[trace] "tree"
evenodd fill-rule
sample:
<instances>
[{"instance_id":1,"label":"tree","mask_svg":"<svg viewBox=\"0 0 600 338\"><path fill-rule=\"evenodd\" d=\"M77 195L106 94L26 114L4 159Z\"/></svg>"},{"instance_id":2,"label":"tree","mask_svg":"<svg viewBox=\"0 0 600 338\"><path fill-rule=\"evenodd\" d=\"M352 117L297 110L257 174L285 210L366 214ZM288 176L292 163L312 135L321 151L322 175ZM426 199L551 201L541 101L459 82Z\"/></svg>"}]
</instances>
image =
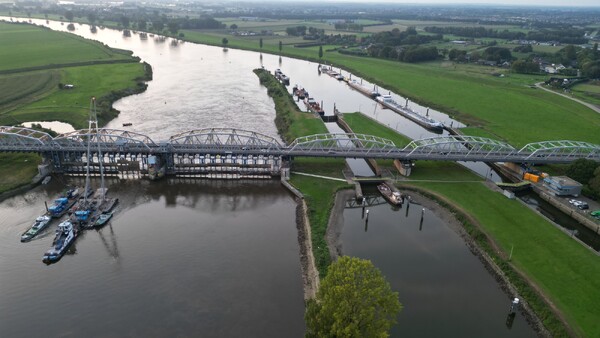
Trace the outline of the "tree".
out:
<instances>
[{"instance_id":1,"label":"tree","mask_svg":"<svg viewBox=\"0 0 600 338\"><path fill-rule=\"evenodd\" d=\"M152 26L157 32L161 32L163 30L164 26L164 22L162 20L158 19L158 20L152 22Z\"/></svg>"},{"instance_id":2,"label":"tree","mask_svg":"<svg viewBox=\"0 0 600 338\"><path fill-rule=\"evenodd\" d=\"M594 172L594 176L589 182L589 187L592 192L593 192L594 196L596 199L600 198L600 167L599 165Z\"/></svg>"},{"instance_id":3,"label":"tree","mask_svg":"<svg viewBox=\"0 0 600 338\"><path fill-rule=\"evenodd\" d=\"M259 46L261 50L263 47L263 40L261 37L259 40Z\"/></svg>"},{"instance_id":4,"label":"tree","mask_svg":"<svg viewBox=\"0 0 600 338\"><path fill-rule=\"evenodd\" d=\"M142 19L138 21L137 28L140 30L145 31L147 28L147 24L146 20Z\"/></svg>"},{"instance_id":5,"label":"tree","mask_svg":"<svg viewBox=\"0 0 600 338\"><path fill-rule=\"evenodd\" d=\"M120 24L121 22L122 27L127 28L129 27L130 21L128 17L124 15L121 15L120 20Z\"/></svg>"},{"instance_id":6,"label":"tree","mask_svg":"<svg viewBox=\"0 0 600 338\"><path fill-rule=\"evenodd\" d=\"M172 34L176 34L177 33L179 29L179 25L178 23L174 21L170 21L168 24L168 28L169 30Z\"/></svg>"},{"instance_id":7,"label":"tree","mask_svg":"<svg viewBox=\"0 0 600 338\"><path fill-rule=\"evenodd\" d=\"M319 46L319 50L318 53L320 60L323 56L323 50L322 46Z\"/></svg>"},{"instance_id":8,"label":"tree","mask_svg":"<svg viewBox=\"0 0 600 338\"><path fill-rule=\"evenodd\" d=\"M571 165L567 168L566 175L569 177L580 183L586 185L594 177L594 173L596 169L600 166L600 163L587 159L579 159L569 164Z\"/></svg>"},{"instance_id":9,"label":"tree","mask_svg":"<svg viewBox=\"0 0 600 338\"><path fill-rule=\"evenodd\" d=\"M278 48L281 53L282 50L282 41L279 41L279 43Z\"/></svg>"},{"instance_id":10,"label":"tree","mask_svg":"<svg viewBox=\"0 0 600 338\"><path fill-rule=\"evenodd\" d=\"M71 11L66 11L64 15L65 17L68 21L72 21L74 17L73 12Z\"/></svg>"},{"instance_id":11,"label":"tree","mask_svg":"<svg viewBox=\"0 0 600 338\"><path fill-rule=\"evenodd\" d=\"M223 46L225 49L228 43L229 42L227 38L223 38L222 41Z\"/></svg>"},{"instance_id":12,"label":"tree","mask_svg":"<svg viewBox=\"0 0 600 338\"><path fill-rule=\"evenodd\" d=\"M231 30L237 30L238 26L237 24L231 24L230 27Z\"/></svg>"},{"instance_id":13,"label":"tree","mask_svg":"<svg viewBox=\"0 0 600 338\"><path fill-rule=\"evenodd\" d=\"M323 280L315 299L308 302L305 317L307 328L306 337L386 337L388 331L396 321L396 317L402 307L398 299L398 293L392 291L390 286L378 269L368 260L345 256L330 265L327 275Z\"/></svg>"}]
</instances>

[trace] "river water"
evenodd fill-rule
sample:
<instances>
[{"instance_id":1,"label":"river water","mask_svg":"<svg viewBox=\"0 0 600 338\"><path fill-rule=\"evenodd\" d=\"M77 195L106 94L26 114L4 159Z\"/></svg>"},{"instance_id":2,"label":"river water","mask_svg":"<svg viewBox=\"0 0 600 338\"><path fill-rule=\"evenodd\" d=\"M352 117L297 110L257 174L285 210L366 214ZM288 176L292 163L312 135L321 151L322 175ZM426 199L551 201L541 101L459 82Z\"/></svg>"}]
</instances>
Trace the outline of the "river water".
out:
<instances>
[{"instance_id":1,"label":"river water","mask_svg":"<svg viewBox=\"0 0 600 338\"><path fill-rule=\"evenodd\" d=\"M301 336L304 329L302 291L295 224L295 202L276 182L182 181L145 182L147 181L110 181L110 192L121 199L118 212L110 225L98 231L85 232L61 261L48 267L41 263L41 255L51 246L51 229L32 243L19 244L18 237L36 216L43 212L43 203L54 198L64 184L56 181L0 203L0 243L6 252L0 258L0 327L7 336L69 335L136 336L158 335L247 336ZM434 135L390 111L378 108L372 100L325 75L319 76L316 63L265 54L186 43L172 45L171 41L143 40L136 34L126 38L118 31L106 29L91 33L86 25L77 25L75 33L119 48L128 49L153 66L154 77L145 93L121 99L114 106L122 112L108 127L143 133L158 141L183 131L211 127L237 128L256 131L276 137L274 104L251 70L262 66L271 70L279 68L304 87L318 100L324 100L326 114L331 114L334 104L342 111L366 111L382 122L415 139ZM344 247L347 254L371 259L383 270L406 307L393 334L397 335L437 337L442 334L465 336L534 336L533 330L518 316L511 331L503 327L509 304L508 297L467 248L464 242L443 221L427 211L423 231L415 233L413 209L401 227L395 223L404 214L384 205L374 208L369 231L365 233L359 216L345 213ZM451 122L445 115L430 110L430 115L446 123ZM48 22L51 29L66 30L60 23Z\"/></svg>"},{"instance_id":2,"label":"river water","mask_svg":"<svg viewBox=\"0 0 600 338\"><path fill-rule=\"evenodd\" d=\"M381 270L395 291L399 292L399 298L404 307L392 332L392 336L417 337L530 337L535 335L523 316L519 313L509 326L507 322L511 300L499 287L496 281L482 265L481 261L469 250L460 236L435 214L419 205L405 203L400 209L394 208L387 204L368 207L368 218L361 208L346 208L343 213L343 229L340 237L343 254L369 259Z\"/></svg>"},{"instance_id":3,"label":"river water","mask_svg":"<svg viewBox=\"0 0 600 338\"><path fill-rule=\"evenodd\" d=\"M191 182L179 181L109 181L111 195L119 197L120 203L111 223L100 230L84 232L59 262L48 267L41 262L42 254L50 248L55 225L41 236L28 243L19 243L19 237L35 217L44 211L44 201L51 201L64 185L56 180L47 186L43 186L0 203L0 246L4 249L0 259L0 329L3 337L161 336L252 337L301 337L304 329L303 316L304 307L298 245L295 223L295 202L277 181L244 182L220 181Z\"/></svg>"}]
</instances>

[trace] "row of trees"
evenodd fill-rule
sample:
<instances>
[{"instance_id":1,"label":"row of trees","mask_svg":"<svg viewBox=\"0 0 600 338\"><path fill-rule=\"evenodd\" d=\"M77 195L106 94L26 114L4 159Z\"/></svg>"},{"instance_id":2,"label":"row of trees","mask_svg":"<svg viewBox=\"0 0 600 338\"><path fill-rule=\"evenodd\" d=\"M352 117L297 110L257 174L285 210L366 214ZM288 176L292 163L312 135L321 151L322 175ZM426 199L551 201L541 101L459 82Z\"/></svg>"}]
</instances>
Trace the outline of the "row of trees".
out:
<instances>
[{"instance_id":1,"label":"row of trees","mask_svg":"<svg viewBox=\"0 0 600 338\"><path fill-rule=\"evenodd\" d=\"M592 160L584 159L579 159L570 164L566 171L566 175L580 183L583 184L582 194L596 200L600 199L600 163Z\"/></svg>"},{"instance_id":2,"label":"row of trees","mask_svg":"<svg viewBox=\"0 0 600 338\"><path fill-rule=\"evenodd\" d=\"M587 43L588 39L584 37L585 33L584 29L576 28L548 29L532 30L526 33L518 31L488 29L484 27L460 27L425 27L424 29L426 32L438 34L450 34L462 37L473 38L495 38L513 40L518 40L522 39L539 41L543 42L548 41L556 41L567 44L582 44Z\"/></svg>"},{"instance_id":3,"label":"row of trees","mask_svg":"<svg viewBox=\"0 0 600 338\"><path fill-rule=\"evenodd\" d=\"M342 30L355 31L359 32L363 31L363 25L351 22L339 22L334 24L335 29L338 30Z\"/></svg>"}]
</instances>

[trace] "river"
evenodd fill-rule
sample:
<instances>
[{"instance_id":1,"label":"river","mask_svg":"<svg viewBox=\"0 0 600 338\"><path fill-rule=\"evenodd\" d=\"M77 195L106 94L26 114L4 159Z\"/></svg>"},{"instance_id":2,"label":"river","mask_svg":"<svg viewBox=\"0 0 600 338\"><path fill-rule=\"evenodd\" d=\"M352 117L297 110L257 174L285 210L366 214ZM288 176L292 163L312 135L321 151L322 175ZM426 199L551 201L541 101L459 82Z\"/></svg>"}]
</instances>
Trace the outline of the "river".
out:
<instances>
[{"instance_id":1,"label":"river","mask_svg":"<svg viewBox=\"0 0 600 338\"><path fill-rule=\"evenodd\" d=\"M295 224L295 202L275 181L252 182L167 180L160 182L115 180L109 182L110 193L120 198L119 210L110 225L98 231L85 231L62 261L50 266L41 264L41 257L51 244L51 231L31 243L19 244L18 237L43 210L43 202L54 199L63 185L57 181L0 203L0 245L6 251L0 258L0 324L6 336L68 335L127 336L167 335L238 336L301 336L304 329L299 253ZM186 43L172 45L169 41L143 40L136 34L126 38L118 31L105 29L92 33L86 25L76 25L76 34L103 42L113 47L130 50L153 66L154 78L144 93L119 100L114 106L122 113L107 126L146 134L157 141L187 130L211 127L240 128L278 137L274 122L274 104L251 70L262 66L271 70L279 68L304 87L319 101L323 98L326 112L330 115L334 104L342 111L373 111L372 115L406 135L417 138L432 136L428 131L387 110L379 110L373 101L326 76L317 74L317 64L273 55ZM415 336L423 326L435 327L423 331L423 336L486 334L532 336L534 332L519 315L511 332L503 327L510 299L468 249L463 240L443 221L428 212L423 232L415 233L414 216L401 227L395 223L404 213L384 205L375 208L369 231L359 236L361 221L354 213L343 217L359 224L347 223L344 232L346 253L372 259L385 273L406 307L393 334ZM450 118L431 110L430 115L448 124ZM50 28L65 31L67 27L50 21Z\"/></svg>"}]
</instances>

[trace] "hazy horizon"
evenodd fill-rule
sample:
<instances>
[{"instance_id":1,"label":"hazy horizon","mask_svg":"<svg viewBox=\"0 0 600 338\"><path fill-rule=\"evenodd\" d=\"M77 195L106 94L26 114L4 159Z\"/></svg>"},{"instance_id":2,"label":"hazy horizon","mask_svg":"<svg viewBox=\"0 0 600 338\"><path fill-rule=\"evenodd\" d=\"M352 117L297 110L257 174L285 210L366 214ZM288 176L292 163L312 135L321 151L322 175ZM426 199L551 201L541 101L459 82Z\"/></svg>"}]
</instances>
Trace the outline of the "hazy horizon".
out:
<instances>
[{"instance_id":1,"label":"hazy horizon","mask_svg":"<svg viewBox=\"0 0 600 338\"><path fill-rule=\"evenodd\" d=\"M488 5L523 7L529 6L542 7L562 7L566 8L589 7L600 7L598 0L579 0L575 3L571 1L561 0L457 0L410 0L406 1L396 0L377 0L373 1L363 0L305 0L304 3L351 3L355 4L359 3L370 4L384 3L412 5L477 5L490 6ZM264 2L296 2L296 0L280 0L276 1L270 0L226 0L229 2L253 2L257 3ZM195 0L199 2L205 2L202 0Z\"/></svg>"}]
</instances>

